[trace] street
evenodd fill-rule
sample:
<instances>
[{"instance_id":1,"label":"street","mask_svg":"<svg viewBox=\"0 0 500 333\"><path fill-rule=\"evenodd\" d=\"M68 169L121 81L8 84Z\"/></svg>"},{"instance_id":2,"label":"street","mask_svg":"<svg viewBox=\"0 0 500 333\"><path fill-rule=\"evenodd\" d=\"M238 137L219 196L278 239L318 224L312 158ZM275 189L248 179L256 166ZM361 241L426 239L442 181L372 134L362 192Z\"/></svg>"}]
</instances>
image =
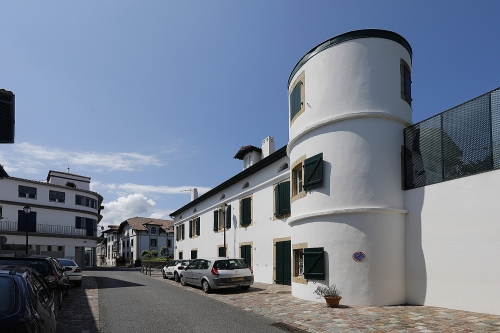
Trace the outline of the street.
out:
<instances>
[{"instance_id":1,"label":"street","mask_svg":"<svg viewBox=\"0 0 500 333\"><path fill-rule=\"evenodd\" d=\"M114 271L87 271L86 274L95 277L99 290L99 304L101 329L103 333L126 332L162 332L169 331L178 333L189 332L284 332L271 326L276 321L189 291L141 274L137 271L117 270Z\"/></svg>"}]
</instances>

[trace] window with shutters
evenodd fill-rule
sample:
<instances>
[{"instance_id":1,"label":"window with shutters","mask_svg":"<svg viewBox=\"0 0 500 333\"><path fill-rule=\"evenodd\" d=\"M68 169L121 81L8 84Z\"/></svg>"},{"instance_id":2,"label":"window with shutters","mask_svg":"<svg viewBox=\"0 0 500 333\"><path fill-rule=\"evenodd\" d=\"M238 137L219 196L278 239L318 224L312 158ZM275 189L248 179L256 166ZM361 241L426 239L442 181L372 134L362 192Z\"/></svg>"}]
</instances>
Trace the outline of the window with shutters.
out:
<instances>
[{"instance_id":1,"label":"window with shutters","mask_svg":"<svg viewBox=\"0 0 500 333\"><path fill-rule=\"evenodd\" d=\"M200 217L197 217L190 221L189 222L189 237L191 238L195 238L199 236L200 234Z\"/></svg>"},{"instance_id":2,"label":"window with shutters","mask_svg":"<svg viewBox=\"0 0 500 333\"><path fill-rule=\"evenodd\" d=\"M221 208L217 209L218 210L213 211L213 231L216 232L223 232L224 230L224 225L223 221L225 221L225 224L226 230L230 229L231 227L232 214L231 205L227 205L225 216Z\"/></svg>"},{"instance_id":3,"label":"window with shutters","mask_svg":"<svg viewBox=\"0 0 500 333\"><path fill-rule=\"evenodd\" d=\"M290 216L291 211L290 210L290 182L291 181L287 180L274 185L274 215L275 219L282 218Z\"/></svg>"},{"instance_id":4,"label":"window with shutters","mask_svg":"<svg viewBox=\"0 0 500 333\"><path fill-rule=\"evenodd\" d=\"M249 196L241 199L240 200L240 227L247 227L253 225L252 214L252 195Z\"/></svg>"},{"instance_id":5,"label":"window with shutters","mask_svg":"<svg viewBox=\"0 0 500 333\"><path fill-rule=\"evenodd\" d=\"M305 110L305 72L302 72L290 87L289 94L290 121L290 126Z\"/></svg>"},{"instance_id":6,"label":"window with shutters","mask_svg":"<svg viewBox=\"0 0 500 333\"><path fill-rule=\"evenodd\" d=\"M178 254L178 259L183 259L183 251L179 251Z\"/></svg>"},{"instance_id":7,"label":"window with shutters","mask_svg":"<svg viewBox=\"0 0 500 333\"><path fill-rule=\"evenodd\" d=\"M197 259L197 254L198 250L196 249L192 249L191 252L191 259Z\"/></svg>"},{"instance_id":8,"label":"window with shutters","mask_svg":"<svg viewBox=\"0 0 500 333\"><path fill-rule=\"evenodd\" d=\"M33 187L23 186L19 185L18 188L18 197L34 199L38 198L37 197L37 189Z\"/></svg>"},{"instance_id":9,"label":"window with shutters","mask_svg":"<svg viewBox=\"0 0 500 333\"><path fill-rule=\"evenodd\" d=\"M321 153L308 158L304 162L303 171L303 187L305 191L308 191L323 186L323 153Z\"/></svg>"},{"instance_id":10,"label":"window with shutters","mask_svg":"<svg viewBox=\"0 0 500 333\"><path fill-rule=\"evenodd\" d=\"M218 248L218 257L226 257L227 255L226 256L227 250L227 244L225 248L224 245L219 245Z\"/></svg>"},{"instance_id":11,"label":"window with shutters","mask_svg":"<svg viewBox=\"0 0 500 333\"><path fill-rule=\"evenodd\" d=\"M292 245L293 257L292 259L293 261L292 279L294 283L307 284L307 280L304 277L304 249L307 248L307 243L301 243Z\"/></svg>"},{"instance_id":12,"label":"window with shutters","mask_svg":"<svg viewBox=\"0 0 500 333\"><path fill-rule=\"evenodd\" d=\"M244 259L248 266L251 267L252 267L253 263L252 262L252 256L253 242L247 242L243 243L240 243L240 253L239 257Z\"/></svg>"},{"instance_id":13,"label":"window with shutters","mask_svg":"<svg viewBox=\"0 0 500 333\"><path fill-rule=\"evenodd\" d=\"M323 246L318 248L304 248L304 271L303 275L305 279L324 280L325 278L325 269L324 250Z\"/></svg>"},{"instance_id":14,"label":"window with shutters","mask_svg":"<svg viewBox=\"0 0 500 333\"><path fill-rule=\"evenodd\" d=\"M411 94L411 73L409 65L402 59L401 58L400 65L401 89L401 98L404 100L411 106L412 99Z\"/></svg>"},{"instance_id":15,"label":"window with shutters","mask_svg":"<svg viewBox=\"0 0 500 333\"><path fill-rule=\"evenodd\" d=\"M291 175L292 176L291 183L291 202L306 196L306 192L303 187L304 171L304 167L303 167L305 159L305 155L295 161L292 165L291 170L292 170Z\"/></svg>"},{"instance_id":16,"label":"window with shutters","mask_svg":"<svg viewBox=\"0 0 500 333\"><path fill-rule=\"evenodd\" d=\"M184 228L184 223L179 225L176 228L176 239L177 241L181 241L185 239Z\"/></svg>"}]
</instances>

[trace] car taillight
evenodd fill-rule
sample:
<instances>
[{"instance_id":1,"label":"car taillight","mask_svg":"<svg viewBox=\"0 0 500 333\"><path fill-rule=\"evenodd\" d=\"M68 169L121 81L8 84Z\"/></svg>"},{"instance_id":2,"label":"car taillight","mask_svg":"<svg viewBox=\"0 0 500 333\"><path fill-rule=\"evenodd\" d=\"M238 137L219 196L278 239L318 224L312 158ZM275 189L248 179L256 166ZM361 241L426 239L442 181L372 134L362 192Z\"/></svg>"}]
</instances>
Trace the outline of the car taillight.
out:
<instances>
[{"instance_id":1,"label":"car taillight","mask_svg":"<svg viewBox=\"0 0 500 333\"><path fill-rule=\"evenodd\" d=\"M179 266L178 269L179 270L184 270L184 267L183 266Z\"/></svg>"},{"instance_id":2,"label":"car taillight","mask_svg":"<svg viewBox=\"0 0 500 333\"><path fill-rule=\"evenodd\" d=\"M77 267L74 271L75 273L82 272L82 269L79 267Z\"/></svg>"},{"instance_id":3,"label":"car taillight","mask_svg":"<svg viewBox=\"0 0 500 333\"><path fill-rule=\"evenodd\" d=\"M50 283L55 282L59 279L58 278L56 275L49 275L45 277L45 280Z\"/></svg>"},{"instance_id":4,"label":"car taillight","mask_svg":"<svg viewBox=\"0 0 500 333\"><path fill-rule=\"evenodd\" d=\"M211 269L211 274L217 276L221 275L219 274L217 269L215 267Z\"/></svg>"}]
</instances>

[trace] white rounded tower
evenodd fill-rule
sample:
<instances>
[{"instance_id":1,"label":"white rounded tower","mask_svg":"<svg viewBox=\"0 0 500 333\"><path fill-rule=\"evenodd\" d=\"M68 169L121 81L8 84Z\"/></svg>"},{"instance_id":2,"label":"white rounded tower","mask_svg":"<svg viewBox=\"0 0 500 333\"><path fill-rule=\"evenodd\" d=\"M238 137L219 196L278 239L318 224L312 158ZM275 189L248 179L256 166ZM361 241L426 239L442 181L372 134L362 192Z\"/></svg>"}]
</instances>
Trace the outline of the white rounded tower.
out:
<instances>
[{"instance_id":1,"label":"white rounded tower","mask_svg":"<svg viewBox=\"0 0 500 333\"><path fill-rule=\"evenodd\" d=\"M293 69L288 84L290 101L288 154L290 158L291 182L291 215L290 219L294 267L300 266L302 248L324 248L324 278L304 279L296 268L292 271L292 292L295 297L311 300L317 300L313 292L319 284L336 284L341 291L342 303L352 305L386 305L406 303L405 272L405 216L401 169L401 151L403 143L403 129L411 124L411 63L412 51L408 42L397 33L381 30L358 30L339 35L320 44L307 53Z\"/></svg>"}]
</instances>

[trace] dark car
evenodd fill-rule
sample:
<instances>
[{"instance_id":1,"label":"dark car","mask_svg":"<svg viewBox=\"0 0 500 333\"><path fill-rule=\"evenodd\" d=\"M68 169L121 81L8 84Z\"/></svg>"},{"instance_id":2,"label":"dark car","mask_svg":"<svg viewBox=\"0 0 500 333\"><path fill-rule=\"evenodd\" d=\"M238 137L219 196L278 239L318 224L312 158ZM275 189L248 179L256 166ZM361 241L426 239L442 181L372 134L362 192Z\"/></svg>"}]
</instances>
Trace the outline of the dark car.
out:
<instances>
[{"instance_id":1,"label":"dark car","mask_svg":"<svg viewBox=\"0 0 500 333\"><path fill-rule=\"evenodd\" d=\"M56 332L56 327L57 323L56 316L54 292L48 285L42 275L35 270L28 267L22 266L0 265L0 333L21 332Z\"/></svg>"},{"instance_id":2,"label":"dark car","mask_svg":"<svg viewBox=\"0 0 500 333\"><path fill-rule=\"evenodd\" d=\"M49 256L35 255L22 255L0 254L0 265L13 265L26 266L36 270L42 275L49 286L52 290L56 291L56 297L58 300L58 308L62 309L62 303L63 289L67 294L67 290L70 288L69 279L63 268L55 258Z\"/></svg>"}]
</instances>

